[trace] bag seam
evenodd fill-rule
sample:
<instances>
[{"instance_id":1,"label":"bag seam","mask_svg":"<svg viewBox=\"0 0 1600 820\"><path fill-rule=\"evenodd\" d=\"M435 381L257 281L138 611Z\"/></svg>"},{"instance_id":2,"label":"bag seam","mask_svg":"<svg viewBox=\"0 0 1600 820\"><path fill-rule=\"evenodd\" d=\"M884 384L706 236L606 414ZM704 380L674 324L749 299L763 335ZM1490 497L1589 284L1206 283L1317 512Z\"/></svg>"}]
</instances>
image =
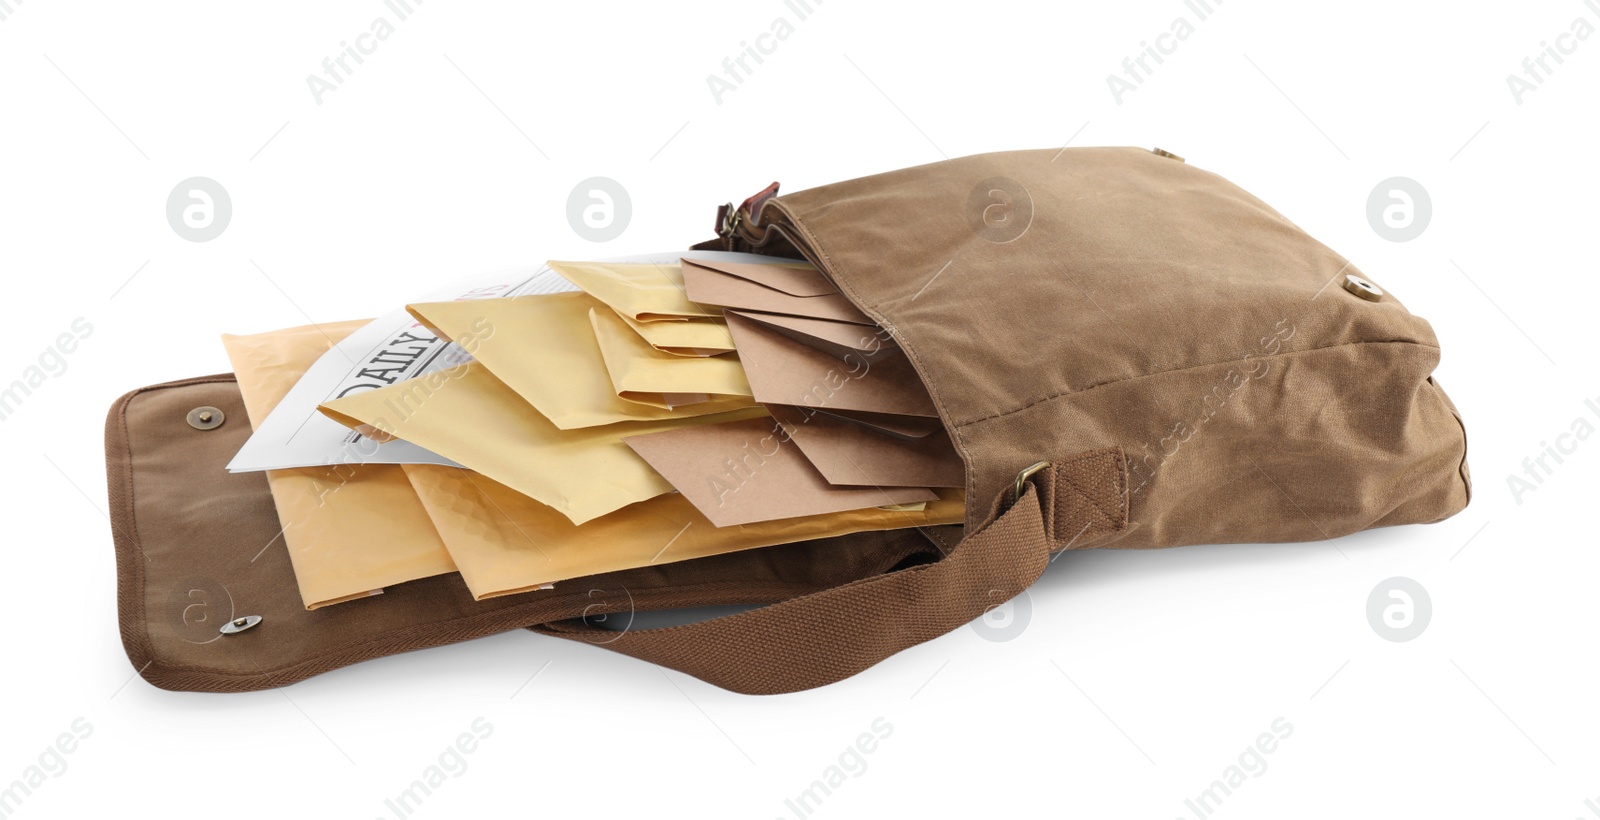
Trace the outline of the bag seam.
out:
<instances>
[{"instance_id":1,"label":"bag seam","mask_svg":"<svg viewBox=\"0 0 1600 820\"><path fill-rule=\"evenodd\" d=\"M1012 415L1055 400L1075 396L1106 387L1185 372L1241 363L1245 358L1239 358L1166 369L1129 377L1108 380L1081 388L1061 391L1028 401L1024 404L1009 410L955 423L956 427L966 427ZM1367 340L1343 342L1255 357L1262 360L1279 360L1338 349L1371 345L1400 345L1439 350L1439 346L1413 340L1398 340Z\"/></svg>"}]
</instances>

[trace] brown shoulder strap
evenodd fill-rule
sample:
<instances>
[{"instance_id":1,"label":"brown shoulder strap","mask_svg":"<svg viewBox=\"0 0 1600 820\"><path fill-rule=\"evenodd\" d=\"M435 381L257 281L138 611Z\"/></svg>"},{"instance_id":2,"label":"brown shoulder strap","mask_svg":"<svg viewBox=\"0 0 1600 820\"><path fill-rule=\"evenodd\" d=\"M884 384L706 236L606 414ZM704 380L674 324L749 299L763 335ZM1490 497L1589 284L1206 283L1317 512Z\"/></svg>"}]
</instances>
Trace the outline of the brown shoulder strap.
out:
<instances>
[{"instance_id":1,"label":"brown shoulder strap","mask_svg":"<svg viewBox=\"0 0 1600 820\"><path fill-rule=\"evenodd\" d=\"M1081 546L1127 527L1126 464L1121 448L1106 448L1061 461L1032 476L1018 500L936 562L868 578L727 617L663 629L613 632L572 619L533 627L544 634L599 644L615 651L678 670L727 689L748 694L778 694L822 686L856 674L902 650L952 631L1018 594L1041 575L1053 550Z\"/></svg>"}]
</instances>

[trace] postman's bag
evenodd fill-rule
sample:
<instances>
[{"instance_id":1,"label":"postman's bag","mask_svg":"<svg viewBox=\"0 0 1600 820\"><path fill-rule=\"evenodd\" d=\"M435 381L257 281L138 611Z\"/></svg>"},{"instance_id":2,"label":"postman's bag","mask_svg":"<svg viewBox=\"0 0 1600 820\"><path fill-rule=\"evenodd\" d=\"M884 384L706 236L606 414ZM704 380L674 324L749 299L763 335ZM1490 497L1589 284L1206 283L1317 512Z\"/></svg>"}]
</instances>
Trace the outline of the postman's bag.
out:
<instances>
[{"instance_id":1,"label":"postman's bag","mask_svg":"<svg viewBox=\"0 0 1600 820\"><path fill-rule=\"evenodd\" d=\"M1432 378L1440 350L1430 326L1342 258L1237 186L1168 154L1132 148L1083 148L979 155L776 196L776 186L719 215L719 239L698 246L808 259L893 337L918 371L966 466L967 518L960 526L851 535L595 576L541 591L475 603L457 576L441 576L396 586L373 598L310 611L303 609L285 552L265 548L279 529L264 477L222 470L249 432L246 423L197 428L185 416L202 405L243 416L236 386L224 375L143 388L118 400L107 422L108 467L123 643L146 680L173 690L242 691L281 685L360 660L525 627L667 665L734 691L767 694L824 686L968 622L1029 586L1060 549L1162 547L1201 543L1309 541L1381 526L1439 521L1463 509L1470 495L1464 428L1454 407ZM602 628L593 616L715 604L763 604L736 615L665 629ZM239 634L219 635L218 625L250 615L262 621ZM818 383L818 402L849 384L844 378Z\"/></svg>"}]
</instances>

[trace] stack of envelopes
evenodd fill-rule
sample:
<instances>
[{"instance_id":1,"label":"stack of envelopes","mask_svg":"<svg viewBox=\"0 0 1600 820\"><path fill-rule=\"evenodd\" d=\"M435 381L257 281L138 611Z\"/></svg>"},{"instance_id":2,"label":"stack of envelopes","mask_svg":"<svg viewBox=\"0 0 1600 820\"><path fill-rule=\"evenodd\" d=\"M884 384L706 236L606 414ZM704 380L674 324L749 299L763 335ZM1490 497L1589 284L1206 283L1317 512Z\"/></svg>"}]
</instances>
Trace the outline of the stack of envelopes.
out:
<instances>
[{"instance_id":1,"label":"stack of envelopes","mask_svg":"<svg viewBox=\"0 0 1600 820\"><path fill-rule=\"evenodd\" d=\"M464 347L474 362L325 402L321 412L372 439L403 439L459 464L356 465L365 470L402 470L445 552L477 599L535 589L586 575L854 532L953 523L962 520L963 466L906 356L820 272L802 261L731 262L707 255L673 264L550 262L550 266L582 291L416 304L406 308L422 326ZM299 545L296 574L303 577L318 553ZM242 390L249 382L236 356Z\"/></svg>"}]
</instances>

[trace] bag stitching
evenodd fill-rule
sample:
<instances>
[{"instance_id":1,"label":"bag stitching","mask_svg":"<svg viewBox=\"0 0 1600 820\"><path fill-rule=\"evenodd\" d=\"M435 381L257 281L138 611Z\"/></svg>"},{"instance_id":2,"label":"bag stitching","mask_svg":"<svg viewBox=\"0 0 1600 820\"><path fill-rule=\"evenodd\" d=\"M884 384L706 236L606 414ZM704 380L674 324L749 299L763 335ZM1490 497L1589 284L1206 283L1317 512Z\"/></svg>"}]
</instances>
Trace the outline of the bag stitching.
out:
<instances>
[{"instance_id":1,"label":"bag stitching","mask_svg":"<svg viewBox=\"0 0 1600 820\"><path fill-rule=\"evenodd\" d=\"M1078 389L1058 392L1032 400L1016 408L965 421L955 422L956 427L966 427L1015 414L1054 400L1078 395L1101 388L1190 371L1239 364L1245 360L1240 358L1156 371L1140 375L1109 380ZM1403 345L1436 350L1440 349L1438 345L1410 340L1364 340L1339 343L1256 357L1262 360L1282 359L1344 348L1371 345Z\"/></svg>"},{"instance_id":2,"label":"bag stitching","mask_svg":"<svg viewBox=\"0 0 1600 820\"><path fill-rule=\"evenodd\" d=\"M1125 505L1119 505L1118 514L1114 515L1106 510L1101 501L1110 501L1088 492L1068 473L1063 471L1060 475L1061 480L1067 483L1069 488L1087 501L1106 522L1105 532L1113 532L1119 529L1119 522L1126 522L1127 511ZM1072 458L1063 463L1069 465L1088 460L1105 461L1114 458L1121 460L1124 456L1119 447L1116 453L1094 452ZM1122 498L1123 469L1116 469L1113 464L1118 499Z\"/></svg>"}]
</instances>

